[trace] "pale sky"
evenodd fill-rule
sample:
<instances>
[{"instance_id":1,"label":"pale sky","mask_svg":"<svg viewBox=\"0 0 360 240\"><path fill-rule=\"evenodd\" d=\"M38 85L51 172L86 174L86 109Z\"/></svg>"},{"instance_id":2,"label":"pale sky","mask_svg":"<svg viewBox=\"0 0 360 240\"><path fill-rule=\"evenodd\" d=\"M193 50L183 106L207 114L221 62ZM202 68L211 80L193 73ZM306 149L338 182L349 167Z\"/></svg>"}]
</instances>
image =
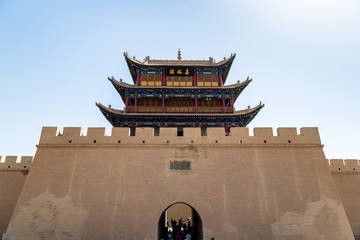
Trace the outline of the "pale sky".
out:
<instances>
[{"instance_id":1,"label":"pale sky","mask_svg":"<svg viewBox=\"0 0 360 240\"><path fill-rule=\"evenodd\" d=\"M0 0L0 98L1 102L0 139L0 155L34 155L42 126L57 126L61 129L66 126L89 127L106 127L110 135L111 126L95 106L95 101L121 110L124 106L119 95L107 79L108 75L132 84L132 81L122 53L126 51L141 60L147 56L156 59L177 59L177 48L181 48L183 59L206 59L212 57L219 61L233 53L237 54L226 83L229 84L244 81L248 75L253 81L242 93L235 104L236 111L256 105L261 101L265 103L265 107L249 125L250 131L255 127L273 127L275 135L277 127L319 127L326 158L360 159L360 115L359 100L360 82L360 2L356 0L287 0L163 1L92 1Z\"/></svg>"}]
</instances>

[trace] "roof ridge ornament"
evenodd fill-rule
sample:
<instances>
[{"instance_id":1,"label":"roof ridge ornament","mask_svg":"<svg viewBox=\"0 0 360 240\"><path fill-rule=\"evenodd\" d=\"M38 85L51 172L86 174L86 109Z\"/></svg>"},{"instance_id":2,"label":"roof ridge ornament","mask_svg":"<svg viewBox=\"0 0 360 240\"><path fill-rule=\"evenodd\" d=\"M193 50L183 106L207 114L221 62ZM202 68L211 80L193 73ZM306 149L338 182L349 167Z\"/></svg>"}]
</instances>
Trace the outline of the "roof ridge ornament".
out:
<instances>
[{"instance_id":1,"label":"roof ridge ornament","mask_svg":"<svg viewBox=\"0 0 360 240\"><path fill-rule=\"evenodd\" d=\"M177 58L179 62L182 58L181 57L181 52L179 47L178 53L178 57Z\"/></svg>"}]
</instances>

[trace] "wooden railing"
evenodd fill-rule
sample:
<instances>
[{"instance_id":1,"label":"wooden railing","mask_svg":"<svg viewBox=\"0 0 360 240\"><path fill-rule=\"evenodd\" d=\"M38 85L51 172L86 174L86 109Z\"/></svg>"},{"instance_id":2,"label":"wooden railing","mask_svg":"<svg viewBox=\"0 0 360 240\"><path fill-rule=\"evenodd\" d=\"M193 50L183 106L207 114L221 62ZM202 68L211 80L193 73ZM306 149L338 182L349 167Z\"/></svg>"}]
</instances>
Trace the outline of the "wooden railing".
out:
<instances>
[{"instance_id":1,"label":"wooden railing","mask_svg":"<svg viewBox=\"0 0 360 240\"><path fill-rule=\"evenodd\" d=\"M195 113L195 107L193 106L165 106L164 108L164 112L167 113ZM152 113L150 112L157 113L161 113L163 108L161 107L163 106L137 106L136 111L136 112L141 113ZM223 111L222 107L220 106L215 106L211 107L207 106L206 107L198 106L197 108L197 112L200 113L222 113ZM129 113L134 113L135 111L135 107L133 106L128 106L127 111ZM225 112L228 113L232 113L233 111L232 107L225 107Z\"/></svg>"},{"instance_id":2,"label":"wooden railing","mask_svg":"<svg viewBox=\"0 0 360 240\"><path fill-rule=\"evenodd\" d=\"M193 106L165 106L165 112L170 113L194 113L195 111L195 107Z\"/></svg>"},{"instance_id":3,"label":"wooden railing","mask_svg":"<svg viewBox=\"0 0 360 240\"><path fill-rule=\"evenodd\" d=\"M198 113L222 113L223 111L222 107L220 106L215 106L211 107L207 106L206 107L198 106L197 111L198 109ZM225 112L227 113L231 113L233 112L232 107L225 107Z\"/></svg>"}]
</instances>

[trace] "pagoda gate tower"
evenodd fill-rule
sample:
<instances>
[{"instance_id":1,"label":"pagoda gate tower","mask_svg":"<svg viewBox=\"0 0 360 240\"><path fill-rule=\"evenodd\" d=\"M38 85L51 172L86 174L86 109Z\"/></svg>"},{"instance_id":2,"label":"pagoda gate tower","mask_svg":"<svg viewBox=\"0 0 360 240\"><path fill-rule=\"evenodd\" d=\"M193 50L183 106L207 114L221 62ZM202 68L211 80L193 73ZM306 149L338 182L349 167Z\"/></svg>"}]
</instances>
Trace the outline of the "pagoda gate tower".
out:
<instances>
[{"instance_id":1,"label":"pagoda gate tower","mask_svg":"<svg viewBox=\"0 0 360 240\"><path fill-rule=\"evenodd\" d=\"M125 103L125 110L118 110L96 103L113 127L109 136L105 127L90 127L84 135L82 127L43 127L34 160L26 156L19 164L16 157L8 156L0 165L0 239L5 240L71 240L135 240L168 239L168 235L190 234L192 240L231 240L352 240L360 234L359 188L360 174L358 160L332 160L330 168L324 153L319 131L317 127L291 128L277 128L276 133L270 127L257 127L250 131L246 126L263 107L261 103L255 107L235 112L233 105L239 95L252 79L224 86L235 55L216 63L212 58L208 60L182 60L179 50L178 60L151 60L147 57L141 62L124 54L135 85L109 78ZM187 228L183 225L186 218Z\"/></svg>"},{"instance_id":2,"label":"pagoda gate tower","mask_svg":"<svg viewBox=\"0 0 360 240\"><path fill-rule=\"evenodd\" d=\"M125 105L125 110L119 110L96 103L100 110L111 124L115 127L131 127L131 136L134 136L136 127L154 127L155 131L162 127L178 127L178 135L182 135L183 127L203 127L203 134L206 134L206 127L223 127L228 135L231 127L245 127L254 118L264 105L260 103L257 107L234 111L234 103L240 94L252 80L248 78L245 81L230 85L225 85L226 80L233 61L236 55L232 54L218 63L211 57L207 60L182 60L180 49L177 60L153 60L147 57L142 62L124 53L134 84L129 84L116 80L112 77L108 78L120 95Z\"/></svg>"}]
</instances>

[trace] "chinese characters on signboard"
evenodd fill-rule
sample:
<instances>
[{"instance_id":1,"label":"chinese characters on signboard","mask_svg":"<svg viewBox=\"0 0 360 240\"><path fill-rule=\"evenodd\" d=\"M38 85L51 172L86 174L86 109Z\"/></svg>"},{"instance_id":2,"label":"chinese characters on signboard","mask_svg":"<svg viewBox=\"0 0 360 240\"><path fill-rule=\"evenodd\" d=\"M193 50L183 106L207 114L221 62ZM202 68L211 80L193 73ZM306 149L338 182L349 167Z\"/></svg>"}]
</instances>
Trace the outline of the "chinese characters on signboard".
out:
<instances>
[{"instance_id":1,"label":"chinese characters on signboard","mask_svg":"<svg viewBox=\"0 0 360 240\"><path fill-rule=\"evenodd\" d=\"M192 76L193 74L193 70L192 68L180 67L174 67L172 68L170 67L165 69L166 76Z\"/></svg>"}]
</instances>

